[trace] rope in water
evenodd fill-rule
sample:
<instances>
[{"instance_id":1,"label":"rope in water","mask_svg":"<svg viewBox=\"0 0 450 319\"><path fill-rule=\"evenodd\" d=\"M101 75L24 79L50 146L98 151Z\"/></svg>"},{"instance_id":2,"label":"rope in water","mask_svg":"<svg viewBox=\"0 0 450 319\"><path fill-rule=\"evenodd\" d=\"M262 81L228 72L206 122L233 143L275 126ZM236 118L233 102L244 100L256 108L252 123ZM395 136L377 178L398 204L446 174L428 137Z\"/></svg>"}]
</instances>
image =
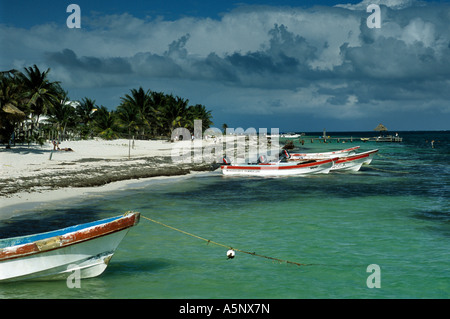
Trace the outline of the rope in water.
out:
<instances>
[{"instance_id":1,"label":"rope in water","mask_svg":"<svg viewBox=\"0 0 450 319\"><path fill-rule=\"evenodd\" d=\"M260 257L276 261L282 263L291 264L299 266L307 266L312 264L304 264L287 260L284 260L276 258L263 255L257 254L254 252L250 252L239 249L234 248L230 246L212 241L204 238L173 227L152 219L145 216L141 215L141 217L147 220L173 230L184 234L204 241L208 244L212 244L230 249L236 251L254 256Z\"/></svg>"},{"instance_id":2,"label":"rope in water","mask_svg":"<svg viewBox=\"0 0 450 319\"><path fill-rule=\"evenodd\" d=\"M208 244L212 244L236 251L254 256L260 257L268 259L282 263L290 264L300 266L309 266L314 264L305 264L287 260L276 258L254 253L256 252L250 252L243 250L231 247L231 246L219 243L179 229L163 223L152 219L145 216L141 215L141 217L147 220L165 227L184 234L204 241ZM371 166L366 166L366 167L377 170L387 172L396 173L400 173L404 174L409 172L400 171L386 170L378 168Z\"/></svg>"}]
</instances>

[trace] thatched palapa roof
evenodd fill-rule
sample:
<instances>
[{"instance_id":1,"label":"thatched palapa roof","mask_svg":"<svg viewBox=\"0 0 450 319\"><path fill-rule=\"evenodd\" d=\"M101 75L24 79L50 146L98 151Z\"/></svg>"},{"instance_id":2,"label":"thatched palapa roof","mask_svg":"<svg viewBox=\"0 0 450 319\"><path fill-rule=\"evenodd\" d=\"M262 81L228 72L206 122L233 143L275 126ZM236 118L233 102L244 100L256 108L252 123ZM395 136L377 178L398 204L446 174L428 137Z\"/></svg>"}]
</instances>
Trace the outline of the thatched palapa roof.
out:
<instances>
[{"instance_id":1,"label":"thatched palapa roof","mask_svg":"<svg viewBox=\"0 0 450 319\"><path fill-rule=\"evenodd\" d=\"M20 110L12 104L10 103L8 103L4 105L3 106L0 110L6 113L6 117L18 119L24 118L26 117L25 113Z\"/></svg>"},{"instance_id":2,"label":"thatched palapa roof","mask_svg":"<svg viewBox=\"0 0 450 319\"><path fill-rule=\"evenodd\" d=\"M374 130L375 131L388 131L388 130L384 125L380 123Z\"/></svg>"}]
</instances>

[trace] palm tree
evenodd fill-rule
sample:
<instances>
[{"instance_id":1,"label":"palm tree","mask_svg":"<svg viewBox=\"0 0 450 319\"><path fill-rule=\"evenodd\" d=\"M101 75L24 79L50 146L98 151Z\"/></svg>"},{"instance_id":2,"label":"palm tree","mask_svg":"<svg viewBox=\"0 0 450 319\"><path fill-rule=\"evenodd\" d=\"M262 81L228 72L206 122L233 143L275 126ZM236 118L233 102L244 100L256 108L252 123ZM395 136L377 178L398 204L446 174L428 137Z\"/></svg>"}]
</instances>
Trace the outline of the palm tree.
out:
<instances>
[{"instance_id":1,"label":"palm tree","mask_svg":"<svg viewBox=\"0 0 450 319\"><path fill-rule=\"evenodd\" d=\"M117 123L116 113L113 111L109 111L105 106L101 106L97 108L97 111L93 115L93 119L94 131L101 137L108 140L118 138L119 136L117 132L118 128Z\"/></svg>"},{"instance_id":2,"label":"palm tree","mask_svg":"<svg viewBox=\"0 0 450 319\"><path fill-rule=\"evenodd\" d=\"M169 94L166 98L166 102L160 110L162 115L162 120L164 132L168 136L170 136L173 130L178 127L187 127L190 123L187 117L187 112L188 104L189 100L184 99L177 96L176 98Z\"/></svg>"},{"instance_id":3,"label":"palm tree","mask_svg":"<svg viewBox=\"0 0 450 319\"><path fill-rule=\"evenodd\" d=\"M153 126L151 129L153 130L153 135L161 135L164 125L163 120L163 114L162 110L163 110L167 100L167 96L162 92L153 92L153 90L150 94L150 104L151 104L154 111Z\"/></svg>"},{"instance_id":4,"label":"palm tree","mask_svg":"<svg viewBox=\"0 0 450 319\"><path fill-rule=\"evenodd\" d=\"M131 140L132 136L135 137L132 134L133 130L136 134L138 132L141 122L140 112L139 105L135 103L130 103L127 98L122 98L122 103L118 106L117 111L117 117L120 127L127 129L128 133L129 145L129 152L128 156L130 159L131 145Z\"/></svg>"},{"instance_id":5,"label":"palm tree","mask_svg":"<svg viewBox=\"0 0 450 319\"><path fill-rule=\"evenodd\" d=\"M60 101L63 94L63 92L58 82L51 82L48 78L49 68L47 71L41 72L35 64L33 67L25 67L25 73L18 74L21 80L27 93L29 100L30 111L38 119L41 114L47 114L48 109L52 107L53 103Z\"/></svg>"},{"instance_id":6,"label":"palm tree","mask_svg":"<svg viewBox=\"0 0 450 319\"><path fill-rule=\"evenodd\" d=\"M12 70L13 71L2 72L0 75L0 141L8 144L7 148L11 147L9 143L13 134L16 124L26 118L26 114L22 110L24 103L23 95L21 92L20 84L15 75L18 71Z\"/></svg>"},{"instance_id":7,"label":"palm tree","mask_svg":"<svg viewBox=\"0 0 450 319\"><path fill-rule=\"evenodd\" d=\"M194 123L194 120L201 120L202 122L202 131L203 131L209 128L213 123L211 120L212 116L211 111L208 111L205 106L200 104L195 104L197 105L191 106L188 109L188 116L187 114L189 121L190 122Z\"/></svg>"},{"instance_id":8,"label":"palm tree","mask_svg":"<svg viewBox=\"0 0 450 319\"><path fill-rule=\"evenodd\" d=\"M131 90L131 95L126 94L124 98L121 98L122 102L118 109L119 113L124 112L122 117L126 126L129 124L132 126L139 127L136 129L141 129L141 135L145 137L145 128L151 129L152 124L155 122L157 111L154 105L152 98L152 93L150 90L144 91L141 86L138 90L134 89ZM138 113L136 118L132 117L128 114L131 109ZM133 122L135 123L130 123L130 119Z\"/></svg>"},{"instance_id":9,"label":"palm tree","mask_svg":"<svg viewBox=\"0 0 450 319\"><path fill-rule=\"evenodd\" d=\"M24 67L25 73L19 73L18 75L19 79L22 83L25 94L25 96L28 100L27 106L29 107L28 112L32 115L31 128L32 132L34 127L39 121L40 115L46 114L53 106L55 104L59 102L64 93L58 82L51 82L48 78L49 68L47 71L41 72L35 64L33 67Z\"/></svg>"},{"instance_id":10,"label":"palm tree","mask_svg":"<svg viewBox=\"0 0 450 319\"><path fill-rule=\"evenodd\" d=\"M91 125L93 120L94 114L94 112L96 112L98 107L95 104L95 100L90 99L86 97L81 101L81 103L76 106L76 110L75 110L78 117L80 127L81 135L85 137L91 133Z\"/></svg>"},{"instance_id":11,"label":"palm tree","mask_svg":"<svg viewBox=\"0 0 450 319\"><path fill-rule=\"evenodd\" d=\"M223 133L226 134L226 129L227 131L228 126L225 122L224 124L222 124Z\"/></svg>"},{"instance_id":12,"label":"palm tree","mask_svg":"<svg viewBox=\"0 0 450 319\"><path fill-rule=\"evenodd\" d=\"M64 98L56 103L54 103L50 113L49 114L49 121L55 125L57 129L58 135L58 140L64 139L66 134L66 130L70 127L75 127L76 121L76 113L75 109L71 104L70 100L67 98L67 94L66 92Z\"/></svg>"},{"instance_id":13,"label":"palm tree","mask_svg":"<svg viewBox=\"0 0 450 319\"><path fill-rule=\"evenodd\" d=\"M126 129L130 138L132 135L132 131L137 132L139 129L140 124L139 107L136 103L128 103L124 100L127 98L121 98L122 102L117 108L117 118L120 126Z\"/></svg>"}]
</instances>

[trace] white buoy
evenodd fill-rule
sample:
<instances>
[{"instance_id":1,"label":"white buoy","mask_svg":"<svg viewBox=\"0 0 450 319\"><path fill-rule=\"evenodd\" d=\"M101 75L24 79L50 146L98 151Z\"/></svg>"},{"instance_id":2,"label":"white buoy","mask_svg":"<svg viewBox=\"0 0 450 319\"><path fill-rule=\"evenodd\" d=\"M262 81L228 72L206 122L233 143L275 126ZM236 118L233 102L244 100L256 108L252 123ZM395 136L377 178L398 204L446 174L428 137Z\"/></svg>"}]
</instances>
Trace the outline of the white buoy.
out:
<instances>
[{"instance_id":1,"label":"white buoy","mask_svg":"<svg viewBox=\"0 0 450 319\"><path fill-rule=\"evenodd\" d=\"M235 257L235 251L231 249L227 251L227 255L228 259L231 259Z\"/></svg>"}]
</instances>

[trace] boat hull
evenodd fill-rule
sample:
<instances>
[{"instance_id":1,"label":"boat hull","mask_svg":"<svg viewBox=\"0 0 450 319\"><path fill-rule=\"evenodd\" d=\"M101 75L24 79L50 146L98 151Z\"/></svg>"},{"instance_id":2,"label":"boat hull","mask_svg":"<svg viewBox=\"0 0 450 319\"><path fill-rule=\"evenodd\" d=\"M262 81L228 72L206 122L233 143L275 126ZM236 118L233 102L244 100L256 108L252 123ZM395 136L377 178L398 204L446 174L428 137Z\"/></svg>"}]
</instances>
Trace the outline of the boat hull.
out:
<instances>
[{"instance_id":1,"label":"boat hull","mask_svg":"<svg viewBox=\"0 0 450 319\"><path fill-rule=\"evenodd\" d=\"M367 165L371 163L373 157L378 150L374 150L366 152L350 156L338 158L334 163L331 169L333 171L359 171L363 164Z\"/></svg>"},{"instance_id":2,"label":"boat hull","mask_svg":"<svg viewBox=\"0 0 450 319\"><path fill-rule=\"evenodd\" d=\"M275 163L248 165L235 165L221 166L221 168L223 175L257 176L283 176L300 175L323 174L327 174L333 165L333 159L326 159L328 160L319 161L312 163L303 164L301 163L297 164L285 163Z\"/></svg>"},{"instance_id":3,"label":"boat hull","mask_svg":"<svg viewBox=\"0 0 450 319\"><path fill-rule=\"evenodd\" d=\"M86 228L80 225L57 231L8 240L12 242L16 241L20 244L0 249L0 282L27 280L60 280L67 279L70 274L76 273L79 279L95 277L103 273L118 246L128 232L130 228L139 222L139 213L133 213L120 217L86 224Z\"/></svg>"},{"instance_id":4,"label":"boat hull","mask_svg":"<svg viewBox=\"0 0 450 319\"><path fill-rule=\"evenodd\" d=\"M336 151L319 153L298 153L290 154L290 156L289 160L310 159L316 159L331 158L342 157L350 155L355 153L356 150L360 148L360 146L350 148Z\"/></svg>"}]
</instances>

